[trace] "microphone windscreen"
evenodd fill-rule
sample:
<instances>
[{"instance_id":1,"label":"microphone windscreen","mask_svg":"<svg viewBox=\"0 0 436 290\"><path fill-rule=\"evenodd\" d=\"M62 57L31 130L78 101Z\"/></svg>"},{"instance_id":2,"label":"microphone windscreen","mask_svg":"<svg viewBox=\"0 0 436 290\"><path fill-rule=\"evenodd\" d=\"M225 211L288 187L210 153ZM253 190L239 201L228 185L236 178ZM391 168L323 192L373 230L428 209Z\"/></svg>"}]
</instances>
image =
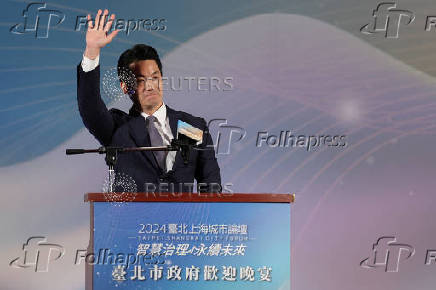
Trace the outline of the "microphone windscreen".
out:
<instances>
[{"instance_id":1,"label":"microphone windscreen","mask_svg":"<svg viewBox=\"0 0 436 290\"><path fill-rule=\"evenodd\" d=\"M183 121L179 120L178 119L177 134L177 138L180 139L181 135L185 136L195 141L196 141L197 145L201 144L203 139L203 130L201 130Z\"/></svg>"}]
</instances>

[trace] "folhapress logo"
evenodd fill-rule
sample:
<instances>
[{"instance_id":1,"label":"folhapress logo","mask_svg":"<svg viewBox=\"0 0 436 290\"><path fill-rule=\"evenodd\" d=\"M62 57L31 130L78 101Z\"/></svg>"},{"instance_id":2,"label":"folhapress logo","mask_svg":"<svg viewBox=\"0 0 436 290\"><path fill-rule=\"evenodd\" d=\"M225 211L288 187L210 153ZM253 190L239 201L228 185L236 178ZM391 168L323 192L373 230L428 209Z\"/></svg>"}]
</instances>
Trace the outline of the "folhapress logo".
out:
<instances>
[{"instance_id":1,"label":"folhapress logo","mask_svg":"<svg viewBox=\"0 0 436 290\"><path fill-rule=\"evenodd\" d=\"M396 237L380 237L377 241L373 246L373 250L370 256L362 261L360 264L361 267L366 268L384 268L386 272L399 272L399 267L400 261L405 260L410 258L415 254L415 250L412 246L405 244L396 243Z\"/></svg>"},{"instance_id":2,"label":"folhapress logo","mask_svg":"<svg viewBox=\"0 0 436 290\"><path fill-rule=\"evenodd\" d=\"M226 119L213 119L209 121L208 126L210 128L216 125L218 126L218 130L216 139L213 146L217 155L226 155L230 154L231 144L236 143L242 140L246 135L246 130L241 127L230 125L228 124Z\"/></svg>"},{"instance_id":3,"label":"folhapress logo","mask_svg":"<svg viewBox=\"0 0 436 290\"><path fill-rule=\"evenodd\" d=\"M385 38L398 38L399 34L399 29L403 18L406 19L405 24L408 25L414 21L415 17L414 13L408 10L404 10L396 9L396 3L392 2L384 2L379 4L375 10L373 10L373 17L370 23L363 26L360 31L365 34L372 34L381 32L385 32Z\"/></svg>"},{"instance_id":4,"label":"folhapress logo","mask_svg":"<svg viewBox=\"0 0 436 290\"><path fill-rule=\"evenodd\" d=\"M65 20L65 14L60 11L56 10L46 9L46 3L30 3L23 11L23 22L15 25L10 28L10 32L15 34L34 33L36 38L48 38L50 28L51 28L60 24Z\"/></svg>"},{"instance_id":5,"label":"folhapress logo","mask_svg":"<svg viewBox=\"0 0 436 290\"><path fill-rule=\"evenodd\" d=\"M60 259L64 254L64 250L62 246L55 244L47 243L47 239L44 237L30 237L27 241L23 246L23 252L21 256L11 261L9 265L15 268L34 268L34 272L48 272L49 264L52 260L53 261Z\"/></svg>"}]
</instances>

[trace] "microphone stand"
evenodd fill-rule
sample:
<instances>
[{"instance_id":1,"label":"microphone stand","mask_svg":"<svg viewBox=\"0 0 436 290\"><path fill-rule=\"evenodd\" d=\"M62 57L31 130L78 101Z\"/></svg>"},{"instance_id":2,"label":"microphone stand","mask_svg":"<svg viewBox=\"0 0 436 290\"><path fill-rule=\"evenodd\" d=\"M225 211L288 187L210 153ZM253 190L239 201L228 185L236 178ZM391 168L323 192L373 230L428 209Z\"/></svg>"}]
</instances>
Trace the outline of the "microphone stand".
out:
<instances>
[{"instance_id":1,"label":"microphone stand","mask_svg":"<svg viewBox=\"0 0 436 290\"><path fill-rule=\"evenodd\" d=\"M182 139L173 139L170 145L162 146L136 147L125 147L103 146L96 149L66 149L66 155L71 155L91 153L105 154L105 161L108 167L109 185L109 191L113 193L113 187L115 180L115 173L114 169L119 153L141 151L181 151L181 155L185 164L187 164L189 160L189 148L193 147L193 143L187 137Z\"/></svg>"}]
</instances>

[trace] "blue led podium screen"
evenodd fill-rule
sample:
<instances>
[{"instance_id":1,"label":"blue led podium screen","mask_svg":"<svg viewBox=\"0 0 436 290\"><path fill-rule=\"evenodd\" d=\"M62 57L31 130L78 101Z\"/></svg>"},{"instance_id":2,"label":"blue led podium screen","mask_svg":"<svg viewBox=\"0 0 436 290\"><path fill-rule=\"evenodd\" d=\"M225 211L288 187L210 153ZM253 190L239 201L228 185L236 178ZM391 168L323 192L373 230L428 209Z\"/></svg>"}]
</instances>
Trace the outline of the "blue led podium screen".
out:
<instances>
[{"instance_id":1,"label":"blue led podium screen","mask_svg":"<svg viewBox=\"0 0 436 290\"><path fill-rule=\"evenodd\" d=\"M94 202L94 253L88 253L88 260L93 266L93 286L95 290L106 289L290 289L290 203L184 203L172 202L168 203L152 202L147 203L137 202L124 203L119 205L106 202Z\"/></svg>"}]
</instances>

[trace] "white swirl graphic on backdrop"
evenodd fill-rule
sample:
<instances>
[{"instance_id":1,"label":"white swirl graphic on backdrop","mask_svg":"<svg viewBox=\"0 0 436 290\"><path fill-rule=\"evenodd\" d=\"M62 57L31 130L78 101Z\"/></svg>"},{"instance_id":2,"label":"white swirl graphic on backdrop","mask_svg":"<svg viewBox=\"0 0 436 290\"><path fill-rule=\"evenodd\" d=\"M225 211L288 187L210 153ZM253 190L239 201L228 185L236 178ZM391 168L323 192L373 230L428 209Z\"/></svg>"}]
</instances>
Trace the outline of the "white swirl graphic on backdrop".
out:
<instances>
[{"instance_id":1,"label":"white swirl graphic on backdrop","mask_svg":"<svg viewBox=\"0 0 436 290\"><path fill-rule=\"evenodd\" d=\"M115 205L120 205L124 202L128 202L134 200L137 194L137 187L136 183L132 177L126 174L122 173L113 173L105 179L102 190L104 194L105 200L114 204ZM111 188L111 183L112 185L112 191Z\"/></svg>"},{"instance_id":2,"label":"white swirl graphic on backdrop","mask_svg":"<svg viewBox=\"0 0 436 290\"><path fill-rule=\"evenodd\" d=\"M137 83L136 78L133 72L129 69L122 67L112 68L106 71L103 76L102 81L102 87L104 95L107 99L114 102L126 97L135 93ZM124 82L127 86L128 94L125 94L123 90L120 85L120 80Z\"/></svg>"}]
</instances>

